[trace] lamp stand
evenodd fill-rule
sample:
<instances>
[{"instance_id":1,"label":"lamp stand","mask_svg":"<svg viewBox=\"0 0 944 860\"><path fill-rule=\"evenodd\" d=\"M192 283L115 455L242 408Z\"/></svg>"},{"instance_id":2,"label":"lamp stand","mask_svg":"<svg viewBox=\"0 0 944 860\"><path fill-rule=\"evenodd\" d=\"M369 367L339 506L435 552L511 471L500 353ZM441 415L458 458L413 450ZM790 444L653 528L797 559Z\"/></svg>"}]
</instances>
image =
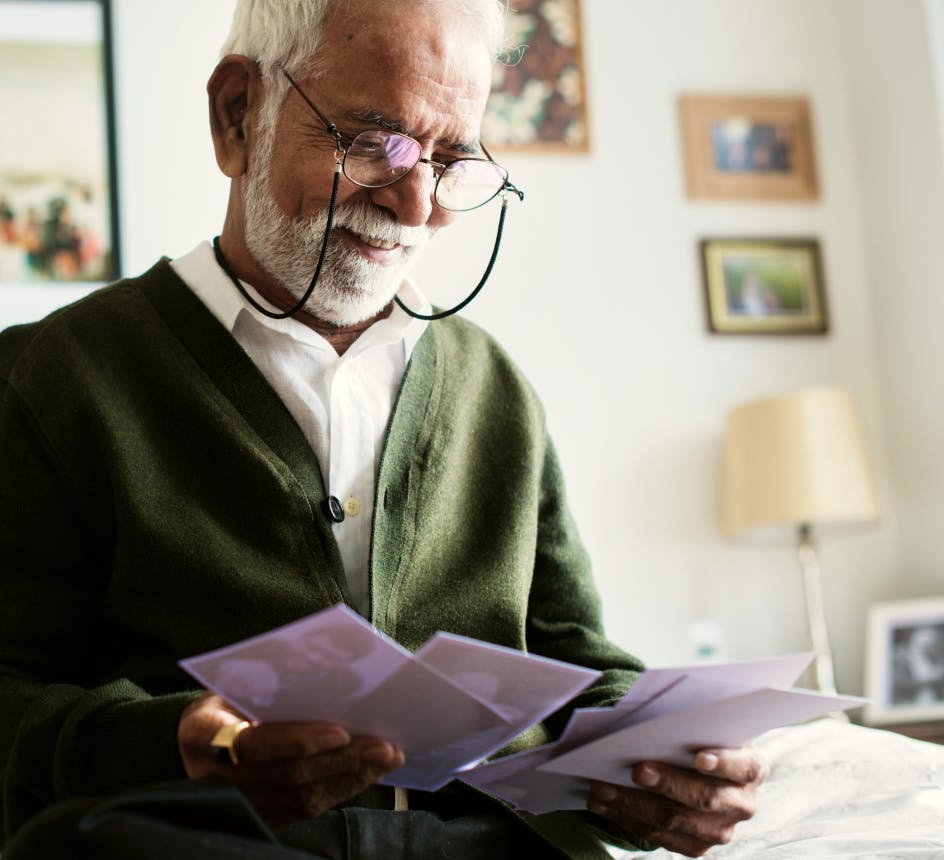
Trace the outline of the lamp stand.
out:
<instances>
[{"instance_id":1,"label":"lamp stand","mask_svg":"<svg viewBox=\"0 0 944 860\"><path fill-rule=\"evenodd\" d=\"M809 636L815 655L813 670L815 687L823 692L836 694L833 664L827 629L821 585L820 569L812 527L807 523L800 523L797 532L797 557L802 571Z\"/></svg>"}]
</instances>

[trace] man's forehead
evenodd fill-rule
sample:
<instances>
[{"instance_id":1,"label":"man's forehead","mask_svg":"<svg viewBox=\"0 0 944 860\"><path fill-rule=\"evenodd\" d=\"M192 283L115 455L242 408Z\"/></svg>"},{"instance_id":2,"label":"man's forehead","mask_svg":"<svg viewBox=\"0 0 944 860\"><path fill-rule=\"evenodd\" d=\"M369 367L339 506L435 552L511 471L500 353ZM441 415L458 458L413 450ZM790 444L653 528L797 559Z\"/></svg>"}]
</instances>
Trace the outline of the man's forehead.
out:
<instances>
[{"instance_id":1,"label":"man's forehead","mask_svg":"<svg viewBox=\"0 0 944 860\"><path fill-rule=\"evenodd\" d=\"M364 110L372 107L383 112L388 120L402 122L404 118L395 116L399 106L376 97L387 87L393 97L412 91L434 105L439 102L443 109L457 102L477 102L487 97L491 81L491 55L484 41L462 30L462 17L447 13L456 6L446 3L437 3L424 8L424 18L411 24L403 15L392 15L389 10L393 4L383 4L384 13L380 15L349 15L350 21L343 16L325 29L315 62L321 73L337 89L362 96L361 100L351 98L352 109Z\"/></svg>"}]
</instances>

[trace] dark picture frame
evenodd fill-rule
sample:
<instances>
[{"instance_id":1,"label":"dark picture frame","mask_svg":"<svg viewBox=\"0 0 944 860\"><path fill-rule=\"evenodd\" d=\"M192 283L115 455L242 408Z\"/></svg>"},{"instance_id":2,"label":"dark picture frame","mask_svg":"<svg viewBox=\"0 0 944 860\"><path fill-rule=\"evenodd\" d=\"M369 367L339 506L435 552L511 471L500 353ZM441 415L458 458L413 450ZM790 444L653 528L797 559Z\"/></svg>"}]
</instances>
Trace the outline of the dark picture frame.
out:
<instances>
[{"instance_id":1,"label":"dark picture frame","mask_svg":"<svg viewBox=\"0 0 944 860\"><path fill-rule=\"evenodd\" d=\"M586 78L583 56L580 0L516 0L513 13L508 18L511 48L507 57L495 64L491 91L483 120L482 138L490 151L516 151L563 154L588 152L590 148Z\"/></svg>"},{"instance_id":2,"label":"dark picture frame","mask_svg":"<svg viewBox=\"0 0 944 860\"><path fill-rule=\"evenodd\" d=\"M864 711L865 722L875 725L944 720L944 598L929 597L923 599L896 601L874 604L869 610L866 658L866 694L870 701Z\"/></svg>"},{"instance_id":3,"label":"dark picture frame","mask_svg":"<svg viewBox=\"0 0 944 860\"><path fill-rule=\"evenodd\" d=\"M717 334L764 335L824 334L829 330L820 243L814 238L712 238L699 241L699 251L703 280L708 331Z\"/></svg>"},{"instance_id":4,"label":"dark picture frame","mask_svg":"<svg viewBox=\"0 0 944 860\"><path fill-rule=\"evenodd\" d=\"M695 199L804 201L817 199L819 193L815 163L812 122L809 101L805 96L741 96L686 94L678 97L688 196Z\"/></svg>"},{"instance_id":5,"label":"dark picture frame","mask_svg":"<svg viewBox=\"0 0 944 860\"><path fill-rule=\"evenodd\" d=\"M0 286L108 282L120 276L120 259L111 0L0 0L0 104L4 117L4 145L0 150Z\"/></svg>"}]
</instances>

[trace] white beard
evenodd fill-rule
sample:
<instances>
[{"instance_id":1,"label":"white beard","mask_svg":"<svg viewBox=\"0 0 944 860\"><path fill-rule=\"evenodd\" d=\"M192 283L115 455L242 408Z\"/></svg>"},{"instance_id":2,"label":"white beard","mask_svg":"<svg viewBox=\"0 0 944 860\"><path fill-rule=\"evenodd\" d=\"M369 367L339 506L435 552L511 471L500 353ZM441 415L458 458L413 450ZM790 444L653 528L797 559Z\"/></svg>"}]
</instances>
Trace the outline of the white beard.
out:
<instances>
[{"instance_id":1,"label":"white beard","mask_svg":"<svg viewBox=\"0 0 944 860\"><path fill-rule=\"evenodd\" d=\"M368 203L349 203L336 206L332 228L344 227L354 233L400 244L402 252L398 263L382 265L369 261L335 235L331 237L317 284L304 309L318 319L337 326L353 325L376 315L387 306L432 234L428 227L401 227L390 215ZM327 218L327 209L309 219L289 217L280 210L269 188L270 159L263 146L258 170L249 170L244 193L246 242L250 252L263 269L298 300L308 289L320 254Z\"/></svg>"}]
</instances>

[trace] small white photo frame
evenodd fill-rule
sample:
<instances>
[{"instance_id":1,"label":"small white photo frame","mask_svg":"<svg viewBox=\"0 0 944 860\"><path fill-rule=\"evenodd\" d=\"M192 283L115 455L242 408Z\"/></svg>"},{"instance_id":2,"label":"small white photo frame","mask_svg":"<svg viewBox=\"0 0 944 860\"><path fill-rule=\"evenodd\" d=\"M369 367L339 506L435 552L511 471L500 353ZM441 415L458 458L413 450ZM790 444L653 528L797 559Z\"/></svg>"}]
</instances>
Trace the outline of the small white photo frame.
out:
<instances>
[{"instance_id":1,"label":"small white photo frame","mask_svg":"<svg viewBox=\"0 0 944 860\"><path fill-rule=\"evenodd\" d=\"M869 611L866 659L866 695L871 700L864 710L864 720L871 725L893 724L944 719L944 597L873 604Z\"/></svg>"}]
</instances>

